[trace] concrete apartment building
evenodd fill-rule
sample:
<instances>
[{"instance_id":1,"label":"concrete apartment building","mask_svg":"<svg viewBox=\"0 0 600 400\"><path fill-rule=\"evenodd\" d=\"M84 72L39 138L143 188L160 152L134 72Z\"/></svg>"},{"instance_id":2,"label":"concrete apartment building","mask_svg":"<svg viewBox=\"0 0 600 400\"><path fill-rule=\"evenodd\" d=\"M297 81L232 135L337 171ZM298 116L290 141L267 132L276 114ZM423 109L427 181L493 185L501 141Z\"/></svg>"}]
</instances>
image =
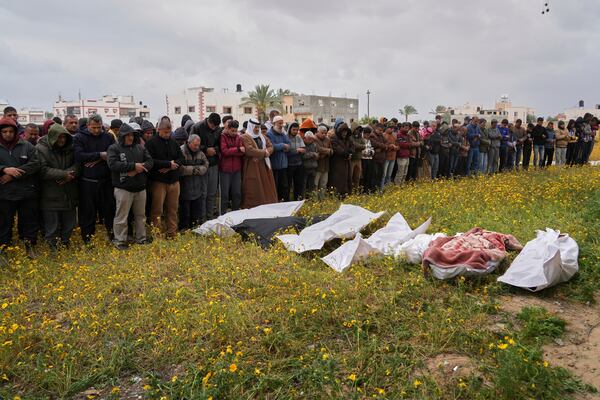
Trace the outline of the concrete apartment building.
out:
<instances>
[{"instance_id":1,"label":"concrete apartment building","mask_svg":"<svg viewBox=\"0 0 600 400\"><path fill-rule=\"evenodd\" d=\"M206 118L210 113L215 112L222 116L231 115L235 119L241 122L245 121L256 115L256 108L251 105L242 105L242 99L248 95L242 90L242 86L239 83L233 91L228 88L216 89L202 86L185 89L181 93L169 94L165 96L167 114L175 127L180 126L182 117L187 114L191 116L195 123Z\"/></svg>"},{"instance_id":2,"label":"concrete apartment building","mask_svg":"<svg viewBox=\"0 0 600 400\"><path fill-rule=\"evenodd\" d=\"M47 119L46 116L47 112L43 108L39 107L32 107L20 108L14 107L18 109L17 110L19 123L22 125L25 125L29 123L33 123L41 125ZM0 99L0 110L2 110L6 107L10 105L8 101Z\"/></svg>"},{"instance_id":3,"label":"concrete apartment building","mask_svg":"<svg viewBox=\"0 0 600 400\"><path fill-rule=\"evenodd\" d=\"M150 109L142 101L136 102L133 95L106 95L99 99L81 99L73 101L69 100L65 100L61 97L54 103L52 111L54 115L63 118L65 115L72 114L79 118L83 117L87 117L94 114L98 114L108 123L113 119L121 119L126 122L132 117L138 116L148 119L150 116Z\"/></svg>"},{"instance_id":4,"label":"concrete apartment building","mask_svg":"<svg viewBox=\"0 0 600 400\"><path fill-rule=\"evenodd\" d=\"M202 86L185 89L181 93L169 94L165 97L167 113L175 127L179 126L183 115L187 114L191 116L194 121L200 121L207 117L210 113L215 112L222 116L229 115L242 123L252 117L258 117L256 107L250 104L244 104L242 100L249 94L239 84L232 90L226 88L218 89ZM353 121L358 120L358 99L325 96L295 94L283 96L282 101L281 113L286 123L296 121L300 123L310 117L317 123L323 122L329 124L333 123L338 116L347 121ZM267 114L272 109L266 109Z\"/></svg>"},{"instance_id":5,"label":"concrete apartment building","mask_svg":"<svg viewBox=\"0 0 600 400\"><path fill-rule=\"evenodd\" d=\"M285 96L283 100L283 117L286 122L291 122L296 121L300 123L310 117L316 124L323 123L330 125L335 122L338 117L349 123L359 120L358 109L359 103L358 99L353 98L310 95L298 94L300 95Z\"/></svg>"},{"instance_id":6,"label":"concrete apartment building","mask_svg":"<svg viewBox=\"0 0 600 400\"><path fill-rule=\"evenodd\" d=\"M507 95L502 95L493 108L486 108L481 105L467 103L463 106L457 107L448 107L448 111L450 115L451 119L457 119L462 122L463 118L467 116L471 117L475 116L487 119L488 121L495 119L499 121L506 118L510 123L514 123L517 119L521 119L525 123L528 115L535 115L535 111L533 108L525 106L514 106Z\"/></svg>"}]
</instances>

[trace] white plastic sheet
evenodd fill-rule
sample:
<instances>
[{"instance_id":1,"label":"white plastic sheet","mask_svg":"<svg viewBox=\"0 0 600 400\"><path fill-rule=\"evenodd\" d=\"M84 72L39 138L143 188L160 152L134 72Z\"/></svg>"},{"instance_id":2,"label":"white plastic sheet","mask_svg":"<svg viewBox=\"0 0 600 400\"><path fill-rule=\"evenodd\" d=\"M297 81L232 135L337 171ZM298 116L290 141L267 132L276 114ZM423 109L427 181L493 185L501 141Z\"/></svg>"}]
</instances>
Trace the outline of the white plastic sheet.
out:
<instances>
[{"instance_id":1,"label":"white plastic sheet","mask_svg":"<svg viewBox=\"0 0 600 400\"><path fill-rule=\"evenodd\" d=\"M407 262L411 264L421 264L424 252L429 246L432 241L440 237L445 237L446 235L442 233L437 233L435 234L419 234L410 240L406 242L399 247L397 256L406 259Z\"/></svg>"},{"instance_id":2,"label":"white plastic sheet","mask_svg":"<svg viewBox=\"0 0 600 400\"><path fill-rule=\"evenodd\" d=\"M500 261L489 261L487 264L485 269L475 269L468 265L459 264L453 267L449 268L443 268L430 263L430 267L429 265L432 275L436 278L441 280L445 280L460 276L480 276L488 274L494 271L500 263Z\"/></svg>"},{"instance_id":3,"label":"white plastic sheet","mask_svg":"<svg viewBox=\"0 0 600 400\"><path fill-rule=\"evenodd\" d=\"M413 231L400 213L396 213L389 221L385 227L378 230L366 240L358 233L354 239L345 243L337 249L323 258L322 259L326 264L338 272L342 272L352 264L373 255L398 255L400 246L405 242L426 231L431 223L431 218Z\"/></svg>"},{"instance_id":4,"label":"white plastic sheet","mask_svg":"<svg viewBox=\"0 0 600 400\"><path fill-rule=\"evenodd\" d=\"M356 205L347 205L343 204L337 211L326 219L320 222L303 229L298 235L292 234L277 236L288 250L300 253L308 251L321 249L326 242L338 238L347 239L354 238L357 233L371 222L382 216L385 212L374 213Z\"/></svg>"},{"instance_id":5,"label":"white plastic sheet","mask_svg":"<svg viewBox=\"0 0 600 400\"><path fill-rule=\"evenodd\" d=\"M498 278L498 281L535 292L569 280L578 270L578 259L579 249L576 241L566 234L547 228L546 231L537 231L537 238L527 243L521 252L515 259L504 275Z\"/></svg>"},{"instance_id":6,"label":"white plastic sheet","mask_svg":"<svg viewBox=\"0 0 600 400\"><path fill-rule=\"evenodd\" d=\"M239 224L248 219L267 218L286 217L294 215L303 205L305 201L295 201L293 202L288 202L268 204L259 206L249 209L238 210L229 212L214 219L206 222L192 232L199 234L206 235L215 234L219 236L232 236L235 232L231 227Z\"/></svg>"}]
</instances>

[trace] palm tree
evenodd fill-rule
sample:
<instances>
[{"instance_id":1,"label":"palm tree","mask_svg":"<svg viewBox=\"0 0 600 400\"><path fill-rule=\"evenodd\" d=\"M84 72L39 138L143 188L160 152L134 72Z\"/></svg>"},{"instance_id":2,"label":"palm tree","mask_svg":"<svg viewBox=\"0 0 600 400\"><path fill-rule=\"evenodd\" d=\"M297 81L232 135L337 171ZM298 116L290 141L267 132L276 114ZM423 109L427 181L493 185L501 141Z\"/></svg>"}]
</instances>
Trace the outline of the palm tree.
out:
<instances>
[{"instance_id":1,"label":"palm tree","mask_svg":"<svg viewBox=\"0 0 600 400\"><path fill-rule=\"evenodd\" d=\"M443 121L450 123L451 115L449 110L445 106L441 105L437 105L435 109L430 111L430 114L437 115L441 115Z\"/></svg>"},{"instance_id":2,"label":"palm tree","mask_svg":"<svg viewBox=\"0 0 600 400\"><path fill-rule=\"evenodd\" d=\"M445 106L441 105L437 105L435 109L430 111L430 114L444 114L447 112L447 108Z\"/></svg>"},{"instance_id":3,"label":"palm tree","mask_svg":"<svg viewBox=\"0 0 600 400\"><path fill-rule=\"evenodd\" d=\"M406 105L401 109L399 111L400 115L404 115L405 117L405 121L408 122L408 119L410 115L417 114L418 112L413 105Z\"/></svg>"},{"instance_id":4,"label":"palm tree","mask_svg":"<svg viewBox=\"0 0 600 400\"><path fill-rule=\"evenodd\" d=\"M279 88L276 93L276 94L281 100L284 96L293 95L297 94L288 89L285 89Z\"/></svg>"},{"instance_id":5,"label":"palm tree","mask_svg":"<svg viewBox=\"0 0 600 400\"><path fill-rule=\"evenodd\" d=\"M274 90L270 88L270 85L256 85L253 91L248 92L248 95L241 99L242 105L254 105L257 109L258 116L262 121L266 121L266 113L269 108L274 108L280 110L282 109L282 99Z\"/></svg>"}]
</instances>

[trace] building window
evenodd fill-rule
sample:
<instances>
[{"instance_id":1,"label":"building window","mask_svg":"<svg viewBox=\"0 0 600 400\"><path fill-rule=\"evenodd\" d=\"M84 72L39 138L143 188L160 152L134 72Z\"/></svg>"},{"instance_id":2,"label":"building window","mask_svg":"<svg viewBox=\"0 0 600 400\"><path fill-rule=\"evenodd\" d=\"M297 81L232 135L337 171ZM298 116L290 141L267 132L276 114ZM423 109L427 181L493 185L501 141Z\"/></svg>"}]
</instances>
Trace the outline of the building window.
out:
<instances>
[{"instance_id":1,"label":"building window","mask_svg":"<svg viewBox=\"0 0 600 400\"><path fill-rule=\"evenodd\" d=\"M322 123L323 122L323 118L321 117L318 118L318 123Z\"/></svg>"},{"instance_id":2,"label":"building window","mask_svg":"<svg viewBox=\"0 0 600 400\"><path fill-rule=\"evenodd\" d=\"M174 112L176 115L181 114L181 107L175 107Z\"/></svg>"},{"instance_id":3,"label":"building window","mask_svg":"<svg viewBox=\"0 0 600 400\"><path fill-rule=\"evenodd\" d=\"M105 108L104 111L105 114L108 114L109 113L109 109L107 108Z\"/></svg>"},{"instance_id":4,"label":"building window","mask_svg":"<svg viewBox=\"0 0 600 400\"><path fill-rule=\"evenodd\" d=\"M117 109L115 108L112 109L113 114L116 114L117 113Z\"/></svg>"},{"instance_id":5,"label":"building window","mask_svg":"<svg viewBox=\"0 0 600 400\"><path fill-rule=\"evenodd\" d=\"M211 113L216 112L216 106L206 106L206 112Z\"/></svg>"},{"instance_id":6,"label":"building window","mask_svg":"<svg viewBox=\"0 0 600 400\"><path fill-rule=\"evenodd\" d=\"M223 114L232 114L232 107L224 106L223 109Z\"/></svg>"},{"instance_id":7,"label":"building window","mask_svg":"<svg viewBox=\"0 0 600 400\"><path fill-rule=\"evenodd\" d=\"M305 105L303 100L299 100L298 103L300 107L304 106Z\"/></svg>"},{"instance_id":8,"label":"building window","mask_svg":"<svg viewBox=\"0 0 600 400\"><path fill-rule=\"evenodd\" d=\"M191 113L195 113L195 106L188 106L188 112Z\"/></svg>"},{"instance_id":9,"label":"building window","mask_svg":"<svg viewBox=\"0 0 600 400\"><path fill-rule=\"evenodd\" d=\"M244 107L244 114L252 114L252 107Z\"/></svg>"},{"instance_id":10,"label":"building window","mask_svg":"<svg viewBox=\"0 0 600 400\"><path fill-rule=\"evenodd\" d=\"M336 119L335 118L331 118L330 121L331 123L335 123Z\"/></svg>"},{"instance_id":11,"label":"building window","mask_svg":"<svg viewBox=\"0 0 600 400\"><path fill-rule=\"evenodd\" d=\"M323 101L324 100L320 99L318 101L319 106L322 107L323 107Z\"/></svg>"},{"instance_id":12,"label":"building window","mask_svg":"<svg viewBox=\"0 0 600 400\"><path fill-rule=\"evenodd\" d=\"M285 113L288 114L288 105L286 105L285 108Z\"/></svg>"},{"instance_id":13,"label":"building window","mask_svg":"<svg viewBox=\"0 0 600 400\"><path fill-rule=\"evenodd\" d=\"M289 113L292 114L293 112L293 106L290 105L289 109Z\"/></svg>"},{"instance_id":14,"label":"building window","mask_svg":"<svg viewBox=\"0 0 600 400\"><path fill-rule=\"evenodd\" d=\"M350 103L349 106L352 110L354 107L354 103Z\"/></svg>"},{"instance_id":15,"label":"building window","mask_svg":"<svg viewBox=\"0 0 600 400\"><path fill-rule=\"evenodd\" d=\"M336 107L336 102L334 101L331 102L331 107Z\"/></svg>"},{"instance_id":16,"label":"building window","mask_svg":"<svg viewBox=\"0 0 600 400\"><path fill-rule=\"evenodd\" d=\"M514 112L514 116L517 117L518 117L518 112Z\"/></svg>"}]
</instances>

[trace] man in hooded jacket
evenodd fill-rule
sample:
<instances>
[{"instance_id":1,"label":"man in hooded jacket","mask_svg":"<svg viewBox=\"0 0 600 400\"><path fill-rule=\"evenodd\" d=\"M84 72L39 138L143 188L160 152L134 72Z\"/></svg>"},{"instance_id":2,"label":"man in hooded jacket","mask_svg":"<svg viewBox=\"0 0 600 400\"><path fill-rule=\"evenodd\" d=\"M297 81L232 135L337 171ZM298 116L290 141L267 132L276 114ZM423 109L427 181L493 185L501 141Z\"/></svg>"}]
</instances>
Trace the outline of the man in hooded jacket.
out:
<instances>
[{"instance_id":1,"label":"man in hooded jacket","mask_svg":"<svg viewBox=\"0 0 600 400\"><path fill-rule=\"evenodd\" d=\"M36 257L33 248L36 244L38 229L38 196L37 175L40 165L35 147L30 143L19 138L17 125L13 119L4 117L0 119L0 265L7 266L7 261L1 254L3 248L11 245L14 219L16 213L18 215L19 233L21 237L25 242L28 254L32 258Z\"/></svg>"},{"instance_id":2,"label":"man in hooded jacket","mask_svg":"<svg viewBox=\"0 0 600 400\"><path fill-rule=\"evenodd\" d=\"M147 243L145 210L147 193L146 194L147 175L153 166L153 160L148 151L140 143L141 128L135 123L124 123L119 130L119 141L108 148L108 165L111 171L112 183L114 187L114 194L116 201L116 211L114 221L114 242L117 249L122 250L127 249L128 227L128 218L130 211L133 211L135 238L136 243L141 244Z\"/></svg>"},{"instance_id":3,"label":"man in hooded jacket","mask_svg":"<svg viewBox=\"0 0 600 400\"><path fill-rule=\"evenodd\" d=\"M59 239L63 246L68 247L73 230L77 224L76 211L78 200L77 178L80 174L80 166L75 162L73 144L73 137L63 125L55 124L49 130L48 135L41 138L36 146L41 166L40 171L41 192L40 205L43 216L44 232L45 238L51 249L56 249Z\"/></svg>"}]
</instances>

